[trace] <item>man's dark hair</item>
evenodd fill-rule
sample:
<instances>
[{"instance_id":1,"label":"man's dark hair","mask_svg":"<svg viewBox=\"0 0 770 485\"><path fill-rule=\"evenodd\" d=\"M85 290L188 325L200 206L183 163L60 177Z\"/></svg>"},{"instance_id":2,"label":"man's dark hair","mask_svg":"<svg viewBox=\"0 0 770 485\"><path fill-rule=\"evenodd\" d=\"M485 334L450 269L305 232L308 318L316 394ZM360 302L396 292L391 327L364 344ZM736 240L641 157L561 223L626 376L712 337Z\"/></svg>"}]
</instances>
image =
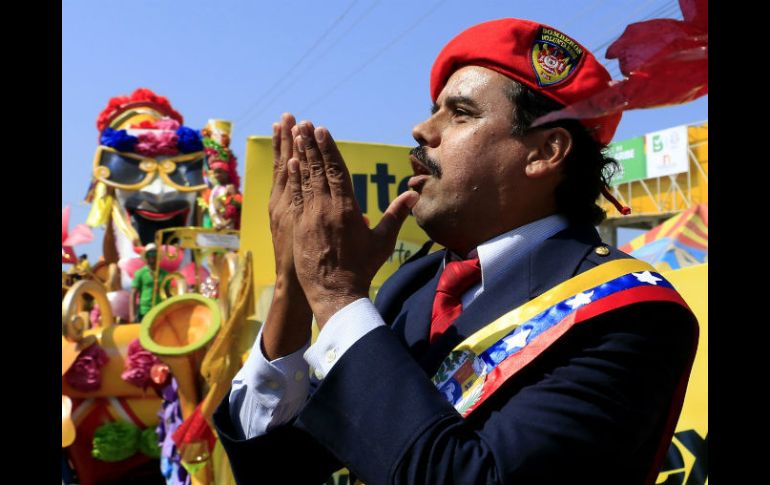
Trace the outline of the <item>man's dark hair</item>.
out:
<instances>
[{"instance_id":1,"label":"man's dark hair","mask_svg":"<svg viewBox=\"0 0 770 485\"><path fill-rule=\"evenodd\" d=\"M596 226L605 219L606 213L596 202L601 193L602 188L607 184L607 179L618 167L617 162L603 153L605 146L596 141L579 121L572 119L562 119L541 126L546 127L561 127L569 131L572 136L572 149L564 161L564 179L557 187L555 193L557 210L573 223L590 223ZM512 134L518 136L525 134L535 119L548 113L563 108L561 104L542 95L515 81L511 81L506 93L514 106Z\"/></svg>"}]
</instances>

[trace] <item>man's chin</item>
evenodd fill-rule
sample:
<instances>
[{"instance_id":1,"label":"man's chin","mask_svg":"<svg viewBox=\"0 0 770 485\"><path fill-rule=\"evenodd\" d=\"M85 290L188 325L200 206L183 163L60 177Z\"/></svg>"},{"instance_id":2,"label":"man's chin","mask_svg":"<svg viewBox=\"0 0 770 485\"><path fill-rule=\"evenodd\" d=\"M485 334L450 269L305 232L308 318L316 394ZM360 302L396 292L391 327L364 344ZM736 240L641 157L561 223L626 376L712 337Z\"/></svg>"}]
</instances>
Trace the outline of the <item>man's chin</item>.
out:
<instances>
[{"instance_id":1,"label":"man's chin","mask_svg":"<svg viewBox=\"0 0 770 485\"><path fill-rule=\"evenodd\" d=\"M429 202L420 198L412 209L412 214L416 223L432 240L436 240L435 236L441 233L441 227L443 227L440 216L433 211L430 210Z\"/></svg>"}]
</instances>

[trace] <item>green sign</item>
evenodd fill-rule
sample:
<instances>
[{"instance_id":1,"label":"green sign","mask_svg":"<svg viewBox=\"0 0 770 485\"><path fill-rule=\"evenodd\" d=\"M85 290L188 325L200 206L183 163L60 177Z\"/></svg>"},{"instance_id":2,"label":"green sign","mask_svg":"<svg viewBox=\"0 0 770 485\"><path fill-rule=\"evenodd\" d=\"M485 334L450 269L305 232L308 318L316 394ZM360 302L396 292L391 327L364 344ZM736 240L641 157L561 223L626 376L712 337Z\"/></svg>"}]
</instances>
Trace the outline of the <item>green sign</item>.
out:
<instances>
[{"instance_id":1,"label":"green sign","mask_svg":"<svg viewBox=\"0 0 770 485\"><path fill-rule=\"evenodd\" d=\"M631 139L610 143L605 152L609 156L615 159L621 168L611 177L610 185L614 186L629 182L645 179L647 175L645 147L645 136L640 136Z\"/></svg>"}]
</instances>

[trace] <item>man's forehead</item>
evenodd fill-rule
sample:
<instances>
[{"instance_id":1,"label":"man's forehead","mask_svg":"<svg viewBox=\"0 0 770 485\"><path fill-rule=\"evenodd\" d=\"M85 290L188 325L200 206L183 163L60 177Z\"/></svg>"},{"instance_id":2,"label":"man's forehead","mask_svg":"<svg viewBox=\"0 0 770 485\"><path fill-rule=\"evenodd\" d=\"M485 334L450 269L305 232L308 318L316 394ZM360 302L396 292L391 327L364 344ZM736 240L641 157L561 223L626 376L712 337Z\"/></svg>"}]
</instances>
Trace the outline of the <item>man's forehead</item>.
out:
<instances>
[{"instance_id":1,"label":"man's forehead","mask_svg":"<svg viewBox=\"0 0 770 485\"><path fill-rule=\"evenodd\" d=\"M466 66L456 71L452 74L443 88L436 101L439 105L448 101L466 100L478 103L489 102L497 98L505 98L504 88L511 83L510 79L492 70L478 66Z\"/></svg>"}]
</instances>

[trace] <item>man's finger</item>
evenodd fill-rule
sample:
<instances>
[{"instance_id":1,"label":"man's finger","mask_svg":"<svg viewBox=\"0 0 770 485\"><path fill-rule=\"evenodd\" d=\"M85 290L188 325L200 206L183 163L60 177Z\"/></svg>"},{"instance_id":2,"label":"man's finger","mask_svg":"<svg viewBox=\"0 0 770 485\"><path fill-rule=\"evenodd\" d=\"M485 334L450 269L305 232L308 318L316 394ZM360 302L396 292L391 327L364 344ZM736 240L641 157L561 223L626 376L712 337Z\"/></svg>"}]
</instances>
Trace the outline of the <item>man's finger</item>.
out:
<instances>
[{"instance_id":1,"label":"man's finger","mask_svg":"<svg viewBox=\"0 0 770 485\"><path fill-rule=\"evenodd\" d=\"M349 172L342 156L336 144L328 130L324 127L320 127L315 130L315 136L321 156L324 162L324 166L326 173L326 178L332 197L337 199L342 198L354 197L353 188Z\"/></svg>"},{"instance_id":2,"label":"man's finger","mask_svg":"<svg viewBox=\"0 0 770 485\"><path fill-rule=\"evenodd\" d=\"M311 206L313 193L310 183L310 172L303 140L301 134L299 134L299 125L296 131L298 134L293 141L296 154L294 158L296 158L298 162L298 169L300 181L300 187L303 192L304 204L307 206Z\"/></svg>"},{"instance_id":3,"label":"man's finger","mask_svg":"<svg viewBox=\"0 0 770 485\"><path fill-rule=\"evenodd\" d=\"M388 207L379 223L372 231L382 243L393 244L403 223L410 213L411 209L417 202L419 198L419 193L409 190L396 197Z\"/></svg>"},{"instance_id":4,"label":"man's finger","mask_svg":"<svg viewBox=\"0 0 770 485\"><path fill-rule=\"evenodd\" d=\"M313 191L315 196L329 195L329 187L326 180L326 174L323 159L315 138L316 131L310 123L303 123L298 126L300 126L300 138L302 146L307 162L307 166L309 174L309 179L310 187Z\"/></svg>"},{"instance_id":5,"label":"man's finger","mask_svg":"<svg viewBox=\"0 0 770 485\"><path fill-rule=\"evenodd\" d=\"M280 137L280 123L275 121L272 125L272 146L274 162L274 168L277 167L280 160L280 146L281 142Z\"/></svg>"},{"instance_id":6,"label":"man's finger","mask_svg":"<svg viewBox=\"0 0 770 485\"><path fill-rule=\"evenodd\" d=\"M286 164L293 152L291 132L292 127L295 126L295 118L289 113L284 113L280 121L272 124L272 131L273 167L273 186L270 193L281 193L286 184Z\"/></svg>"},{"instance_id":7,"label":"man's finger","mask_svg":"<svg viewBox=\"0 0 770 485\"><path fill-rule=\"evenodd\" d=\"M292 205L290 206L294 213L296 219L300 218L304 208L304 201L301 183L301 177L299 167L299 160L295 158L291 158L287 163L288 171L288 186L292 199Z\"/></svg>"},{"instance_id":8,"label":"man's finger","mask_svg":"<svg viewBox=\"0 0 770 485\"><path fill-rule=\"evenodd\" d=\"M294 117L291 113L284 113L281 118L280 149L280 159L284 164L294 155L293 150L291 130L296 125L296 121Z\"/></svg>"},{"instance_id":9,"label":"man's finger","mask_svg":"<svg viewBox=\"0 0 770 485\"><path fill-rule=\"evenodd\" d=\"M280 123L276 122L272 124L272 137L273 161L273 186L271 193L275 192L276 188L276 182L278 182L278 191L282 188L286 180L286 173L285 166L281 162L281 142L280 138L281 132Z\"/></svg>"}]
</instances>

